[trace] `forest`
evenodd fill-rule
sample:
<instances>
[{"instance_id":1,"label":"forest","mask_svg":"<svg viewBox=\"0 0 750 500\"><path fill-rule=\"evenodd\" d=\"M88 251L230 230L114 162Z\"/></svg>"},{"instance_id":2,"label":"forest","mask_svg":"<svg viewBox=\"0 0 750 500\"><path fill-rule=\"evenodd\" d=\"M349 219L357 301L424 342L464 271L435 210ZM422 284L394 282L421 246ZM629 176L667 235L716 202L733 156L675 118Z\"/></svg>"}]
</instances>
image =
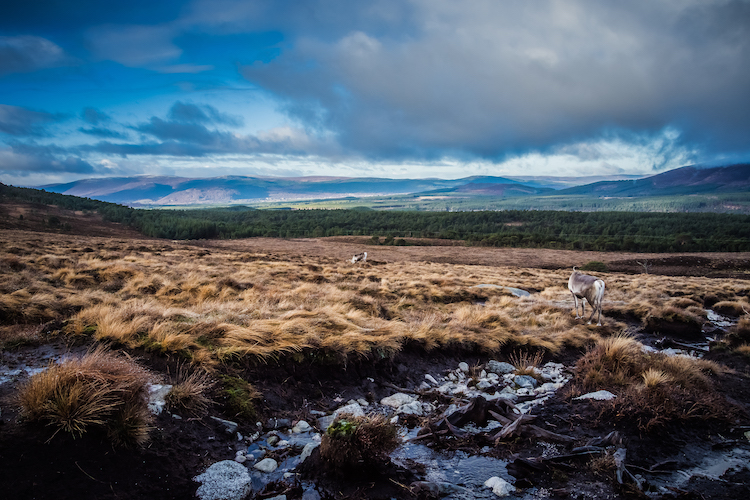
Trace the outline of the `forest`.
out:
<instances>
[{"instance_id":1,"label":"forest","mask_svg":"<svg viewBox=\"0 0 750 500\"><path fill-rule=\"evenodd\" d=\"M132 227L145 236L178 240L199 239L229 239L259 237L298 238L336 236L370 236L371 244L407 245L424 243L417 239L435 238L465 241L465 245L608 251L667 252L750 251L750 215L712 213L610 212L584 212L521 210L446 212L372 210L367 208L336 210L313 209L309 210L256 209L243 207L179 210L144 210L83 198L1 185L0 200L56 206L71 210L98 212L107 220Z\"/></svg>"}]
</instances>

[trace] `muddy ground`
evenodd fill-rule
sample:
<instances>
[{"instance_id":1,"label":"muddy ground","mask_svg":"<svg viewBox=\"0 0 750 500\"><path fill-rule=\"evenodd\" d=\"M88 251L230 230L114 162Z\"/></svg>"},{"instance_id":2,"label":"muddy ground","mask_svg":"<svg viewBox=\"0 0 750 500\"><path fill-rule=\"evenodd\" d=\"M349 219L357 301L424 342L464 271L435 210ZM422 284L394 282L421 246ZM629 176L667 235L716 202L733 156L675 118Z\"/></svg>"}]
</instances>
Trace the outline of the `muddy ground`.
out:
<instances>
[{"instance_id":1,"label":"muddy ground","mask_svg":"<svg viewBox=\"0 0 750 500\"><path fill-rule=\"evenodd\" d=\"M0 499L193 499L198 485L191 479L217 461L234 458L237 440L209 417L175 419L167 411L156 417L149 444L143 448L113 448L106 436L89 433L77 440L48 428L30 427L17 420L17 409L12 399L17 383L0 384L1 409L0 432ZM266 423L270 417L315 422L317 411L329 412L350 399L378 400L394 393L393 386L414 390L428 373L442 373L455 368L461 360L472 366L484 364L489 358L462 351L425 352L417 346L407 346L393 359L373 361L353 358L345 366L283 360L278 363L237 365L229 368L253 383L264 396L259 405L259 421ZM750 365L747 358L711 352L707 356L725 364L734 371L715 377L716 389L739 408L741 417L731 424L712 423L693 428L669 428L646 436L631 428L618 428L601 418L597 403L573 403L563 389L536 412L540 427L575 438L575 447L618 430L627 451L628 470L648 478L687 469L718 451L730 449L750 450L744 431L750 430ZM655 256L554 251L462 248L460 253L449 247L368 248L370 265L402 259L473 264L522 265L526 267L564 268L597 259L618 270L617 266L631 266L634 273L645 258L652 262L651 273L729 276L743 280L748 272L748 255L714 254L707 261L705 255ZM534 467L527 465L544 454L547 446L538 439L519 439L497 446L480 436L464 440L448 437L434 440L429 446L451 453L481 454L506 459L521 491L513 498L646 498L628 481L618 485L612 469L597 467L590 457L571 458L557 464ZM303 478L314 483L321 498L430 498L429 494L410 485L424 479L419 471L391 466L364 476L326 474L314 455L303 469ZM207 246L222 246L278 254L281 260L298 256L341 259L364 248L358 241L290 240L253 239L240 242L200 242ZM746 468L717 477L695 475L667 493L653 494L652 498L727 499L750 498L750 474ZM51 349L47 346L28 346L1 353L0 365L18 366ZM135 351L135 358L158 374L176 370L177 361ZM276 485L256 494L255 498L270 498L283 491L289 499L302 498L304 488L292 481L286 485ZM571 367L582 353L568 350L553 359ZM211 408L209 415L232 419L218 403ZM240 422L240 431L247 435L254 430L254 422ZM83 349L87 346L67 346L56 339L55 349ZM573 445L558 447L558 453L565 454ZM645 343L656 340L640 332ZM424 423L414 419L409 425L418 426ZM660 472L647 472L656 465Z\"/></svg>"}]
</instances>

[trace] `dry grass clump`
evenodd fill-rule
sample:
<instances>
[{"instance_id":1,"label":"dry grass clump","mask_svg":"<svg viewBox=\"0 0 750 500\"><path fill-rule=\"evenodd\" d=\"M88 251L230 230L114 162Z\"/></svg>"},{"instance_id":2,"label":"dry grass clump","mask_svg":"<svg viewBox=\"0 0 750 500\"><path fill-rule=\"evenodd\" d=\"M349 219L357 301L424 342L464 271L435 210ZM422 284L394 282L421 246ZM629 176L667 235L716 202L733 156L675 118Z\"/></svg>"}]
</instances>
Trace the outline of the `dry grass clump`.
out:
<instances>
[{"instance_id":1,"label":"dry grass clump","mask_svg":"<svg viewBox=\"0 0 750 500\"><path fill-rule=\"evenodd\" d=\"M739 317L750 311L750 303L743 301L721 301L714 304L712 308L715 312L728 316Z\"/></svg>"},{"instance_id":2,"label":"dry grass clump","mask_svg":"<svg viewBox=\"0 0 750 500\"><path fill-rule=\"evenodd\" d=\"M17 396L22 409L23 418L31 422L43 422L56 428L55 434L62 430L78 438L91 429L104 429L114 444L122 445L142 445L147 441L152 417L148 407L148 396L147 385L151 376L147 371L125 356L98 348L78 358L71 358L50 366L45 370L33 376L20 388Z\"/></svg>"},{"instance_id":3,"label":"dry grass clump","mask_svg":"<svg viewBox=\"0 0 750 500\"><path fill-rule=\"evenodd\" d=\"M185 412L197 417L205 415L213 402L208 394L214 387L216 383L207 372L199 369L191 371L183 365L177 371L172 384L172 388L166 398L166 402L171 411L176 412Z\"/></svg>"},{"instance_id":4,"label":"dry grass clump","mask_svg":"<svg viewBox=\"0 0 750 500\"><path fill-rule=\"evenodd\" d=\"M735 408L715 392L709 375L720 373L723 367L713 362L686 356L670 356L660 353L646 352L641 344L629 337L617 336L602 340L577 362L575 373L575 383L587 391L607 389L617 394L617 398L601 405L602 416L633 425L641 432L648 432L672 424L682 424L713 419L729 421L736 412Z\"/></svg>"},{"instance_id":5,"label":"dry grass clump","mask_svg":"<svg viewBox=\"0 0 750 500\"><path fill-rule=\"evenodd\" d=\"M309 257L275 252L248 253L244 242L211 242L209 251L190 242L167 244L155 241L121 241L70 236L34 237L37 241L22 253L11 253L0 241L0 325L34 325L54 320L62 322L65 335L178 356L207 366L224 361L255 359L264 361L287 357L345 362L349 357L388 357L406 345L419 345L426 349L464 349L487 354L516 349L532 352L556 353L565 348L581 349L592 344L602 335L616 334L627 327L614 318L650 320L654 328L667 333L687 328L689 332L700 331L701 311L697 298L712 296L743 304L740 287L727 286L726 280L608 273L603 315L604 327L591 327L573 318L571 297L566 284L570 271L412 261L359 266L328 256ZM536 291L529 297L514 297L503 286ZM497 286L479 288L479 283Z\"/></svg>"},{"instance_id":6,"label":"dry grass clump","mask_svg":"<svg viewBox=\"0 0 750 500\"><path fill-rule=\"evenodd\" d=\"M340 415L331 425L323 436L320 447L320 454L325 465L331 470L339 474L351 471L363 471L387 464L390 460L389 455L398 446L397 427L393 424L384 415L373 415L358 417L354 417L350 415Z\"/></svg>"},{"instance_id":7,"label":"dry grass clump","mask_svg":"<svg viewBox=\"0 0 750 500\"><path fill-rule=\"evenodd\" d=\"M526 375L541 379L539 372L537 370L542 363L544 358L544 352L540 351L533 352L533 354L525 351L514 351L509 357L509 362L516 367L515 373L518 375Z\"/></svg>"}]
</instances>

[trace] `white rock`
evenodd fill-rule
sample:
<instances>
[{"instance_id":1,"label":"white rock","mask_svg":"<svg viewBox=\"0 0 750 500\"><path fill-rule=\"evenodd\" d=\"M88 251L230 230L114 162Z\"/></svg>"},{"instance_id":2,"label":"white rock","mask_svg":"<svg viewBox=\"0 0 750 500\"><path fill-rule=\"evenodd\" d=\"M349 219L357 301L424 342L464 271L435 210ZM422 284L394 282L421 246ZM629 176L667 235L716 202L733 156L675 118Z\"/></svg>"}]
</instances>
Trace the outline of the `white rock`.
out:
<instances>
[{"instance_id":1,"label":"white rock","mask_svg":"<svg viewBox=\"0 0 750 500\"><path fill-rule=\"evenodd\" d=\"M249 495L252 489L250 476L246 467L232 460L225 460L212 465L203 473L193 478L194 481L202 483L197 490L196 494L200 500L240 500Z\"/></svg>"},{"instance_id":2,"label":"white rock","mask_svg":"<svg viewBox=\"0 0 750 500\"><path fill-rule=\"evenodd\" d=\"M501 478L496 476L494 476L487 480L484 484L486 487L491 488L493 492L496 496L501 497L509 496L512 491L513 493L516 489L513 485Z\"/></svg>"},{"instance_id":3,"label":"white rock","mask_svg":"<svg viewBox=\"0 0 750 500\"><path fill-rule=\"evenodd\" d=\"M580 400L585 399L592 399L601 401L604 400L610 400L616 398L616 395L608 391L604 390L594 392L585 394L581 396L572 399Z\"/></svg>"},{"instance_id":4,"label":"white rock","mask_svg":"<svg viewBox=\"0 0 750 500\"><path fill-rule=\"evenodd\" d=\"M436 386L439 385L439 384L435 378L430 374L425 374L424 378L430 383Z\"/></svg>"},{"instance_id":5,"label":"white rock","mask_svg":"<svg viewBox=\"0 0 750 500\"><path fill-rule=\"evenodd\" d=\"M234 461L241 464L247 461L247 456L243 454L244 455L239 455L235 456Z\"/></svg>"},{"instance_id":6,"label":"white rock","mask_svg":"<svg viewBox=\"0 0 750 500\"><path fill-rule=\"evenodd\" d=\"M381 399L380 404L394 408L398 408L404 405L412 403L417 399L410 395L403 393L397 393L390 396Z\"/></svg>"},{"instance_id":7,"label":"white rock","mask_svg":"<svg viewBox=\"0 0 750 500\"><path fill-rule=\"evenodd\" d=\"M548 382L543 384L535 391L540 394L541 394L549 392L555 392L558 388L558 384Z\"/></svg>"},{"instance_id":8,"label":"white rock","mask_svg":"<svg viewBox=\"0 0 750 500\"><path fill-rule=\"evenodd\" d=\"M279 448L287 448L289 445L289 441L285 440L281 440L275 445Z\"/></svg>"},{"instance_id":9,"label":"white rock","mask_svg":"<svg viewBox=\"0 0 750 500\"><path fill-rule=\"evenodd\" d=\"M160 414L163 410L166 404L166 398L172 388L172 385L152 384L148 385L149 398L148 407L151 412L156 415Z\"/></svg>"},{"instance_id":10,"label":"white rock","mask_svg":"<svg viewBox=\"0 0 750 500\"><path fill-rule=\"evenodd\" d=\"M228 434L233 434L237 431L238 427L238 423L212 416L210 418L220 423L224 426L225 430Z\"/></svg>"},{"instance_id":11,"label":"white rock","mask_svg":"<svg viewBox=\"0 0 750 500\"><path fill-rule=\"evenodd\" d=\"M276 470L278 463L273 459L269 458L265 458L257 463L253 467L256 469L266 473L270 473Z\"/></svg>"},{"instance_id":12,"label":"white rock","mask_svg":"<svg viewBox=\"0 0 750 500\"><path fill-rule=\"evenodd\" d=\"M303 420L298 421L292 429L293 434L294 433L301 433L310 431L312 429L311 425L307 422Z\"/></svg>"},{"instance_id":13,"label":"white rock","mask_svg":"<svg viewBox=\"0 0 750 500\"><path fill-rule=\"evenodd\" d=\"M423 411L422 404L418 401L413 401L413 402L402 405L397 408L397 413L401 414L423 416Z\"/></svg>"},{"instance_id":14,"label":"white rock","mask_svg":"<svg viewBox=\"0 0 750 500\"><path fill-rule=\"evenodd\" d=\"M339 408L334 412L333 416L337 417L342 414L351 414L352 416L359 417L364 416L365 414L362 408L359 403L355 403L346 405Z\"/></svg>"},{"instance_id":15,"label":"white rock","mask_svg":"<svg viewBox=\"0 0 750 500\"><path fill-rule=\"evenodd\" d=\"M458 366L460 370L464 373L468 373L469 371L469 365L465 362L460 362Z\"/></svg>"},{"instance_id":16,"label":"white rock","mask_svg":"<svg viewBox=\"0 0 750 500\"><path fill-rule=\"evenodd\" d=\"M370 403L366 400L364 398L360 398L355 401L359 404L361 405L359 406L365 407L369 406Z\"/></svg>"},{"instance_id":17,"label":"white rock","mask_svg":"<svg viewBox=\"0 0 750 500\"><path fill-rule=\"evenodd\" d=\"M485 378L487 377L487 373L485 369L481 370L480 374L480 378Z\"/></svg>"},{"instance_id":18,"label":"white rock","mask_svg":"<svg viewBox=\"0 0 750 500\"><path fill-rule=\"evenodd\" d=\"M310 442L305 445L300 456L300 463L305 461L312 453L314 449L318 447L321 444L318 442Z\"/></svg>"}]
</instances>

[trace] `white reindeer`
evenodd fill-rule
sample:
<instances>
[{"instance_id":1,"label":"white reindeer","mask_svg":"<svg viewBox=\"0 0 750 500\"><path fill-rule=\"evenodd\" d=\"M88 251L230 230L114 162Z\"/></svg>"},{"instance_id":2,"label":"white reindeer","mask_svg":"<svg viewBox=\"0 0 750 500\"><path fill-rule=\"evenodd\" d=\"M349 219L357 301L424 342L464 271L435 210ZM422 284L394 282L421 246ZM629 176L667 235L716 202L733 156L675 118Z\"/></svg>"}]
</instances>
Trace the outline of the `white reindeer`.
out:
<instances>
[{"instance_id":1,"label":"white reindeer","mask_svg":"<svg viewBox=\"0 0 750 500\"><path fill-rule=\"evenodd\" d=\"M351 262L353 264L359 261L366 262L367 256L367 252L362 252L364 253L355 254L352 258Z\"/></svg>"},{"instance_id":2,"label":"white reindeer","mask_svg":"<svg viewBox=\"0 0 750 500\"><path fill-rule=\"evenodd\" d=\"M573 296L575 305L576 319L585 318L585 306L584 299L590 304L593 310L587 324L591 324L594 314L599 311L597 326L602 326L601 319L602 305L602 301L605 290L605 285L604 281L593 276L583 274L577 270L574 265L573 272L569 278L568 287ZM578 315L578 299L581 298L581 316Z\"/></svg>"}]
</instances>

